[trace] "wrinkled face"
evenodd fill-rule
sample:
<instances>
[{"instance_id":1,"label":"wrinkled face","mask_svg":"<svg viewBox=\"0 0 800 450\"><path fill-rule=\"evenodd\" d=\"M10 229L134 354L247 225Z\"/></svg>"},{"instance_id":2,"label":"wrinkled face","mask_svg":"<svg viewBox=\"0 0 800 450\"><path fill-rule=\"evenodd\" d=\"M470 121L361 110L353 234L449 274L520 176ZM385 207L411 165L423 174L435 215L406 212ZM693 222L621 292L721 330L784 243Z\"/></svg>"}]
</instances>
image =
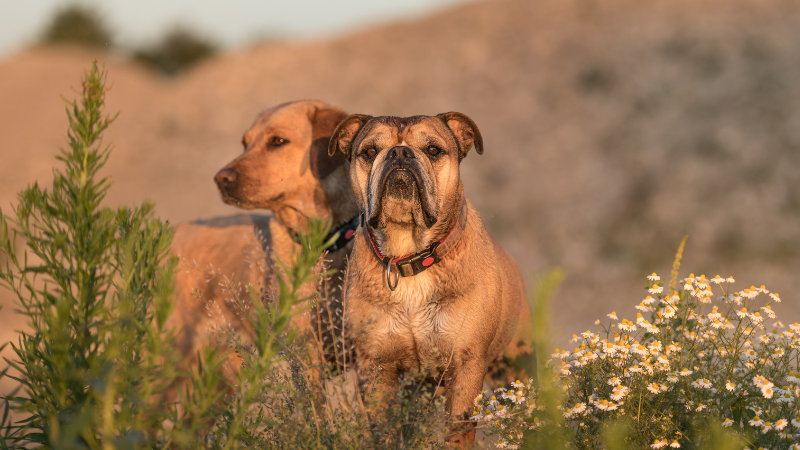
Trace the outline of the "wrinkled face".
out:
<instances>
[{"instance_id":1,"label":"wrinkled face","mask_svg":"<svg viewBox=\"0 0 800 450\"><path fill-rule=\"evenodd\" d=\"M336 126L346 115L337 109L316 101L302 101L276 106L261 114L242 138L244 153L235 159L218 172L214 178L224 202L246 209L276 209L282 205L306 201L319 184L319 179L328 175L332 169L346 160L341 156L332 158L327 155L327 148L330 137Z\"/></svg>"},{"instance_id":2,"label":"wrinkled face","mask_svg":"<svg viewBox=\"0 0 800 450\"><path fill-rule=\"evenodd\" d=\"M433 227L449 210L460 185L459 172L459 144L445 122L435 117L416 116L408 118L384 117L374 119L364 125L351 146L351 176L359 205L366 214L367 221L372 228L383 229L390 223L412 225L426 229Z\"/></svg>"}]
</instances>

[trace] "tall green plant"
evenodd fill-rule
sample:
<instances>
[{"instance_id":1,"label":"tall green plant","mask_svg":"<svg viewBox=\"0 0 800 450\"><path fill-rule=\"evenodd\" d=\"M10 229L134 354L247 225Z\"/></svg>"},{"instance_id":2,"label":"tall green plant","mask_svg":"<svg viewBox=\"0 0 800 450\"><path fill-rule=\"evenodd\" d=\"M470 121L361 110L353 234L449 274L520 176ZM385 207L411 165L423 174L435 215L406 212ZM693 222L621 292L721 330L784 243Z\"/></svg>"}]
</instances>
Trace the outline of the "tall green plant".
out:
<instances>
[{"instance_id":1,"label":"tall green plant","mask_svg":"<svg viewBox=\"0 0 800 450\"><path fill-rule=\"evenodd\" d=\"M0 211L0 252L7 257L5 267L0 268L0 282L18 297L20 313L27 318L30 331L23 331L12 347L17 359L7 361L21 390L5 398L9 408L26 419L6 427L5 443L8 447L39 444L60 448L98 448L110 445L128 446L146 440L159 415L150 399L173 379L168 362L169 351L162 336L170 307L173 261L167 261L167 251L173 233L169 226L153 217L153 205L147 202L136 208L111 209L101 205L111 183L98 172L106 162L112 147L102 144L102 134L115 118L104 111L106 73L95 64L83 79L81 99L67 103L69 148L61 150L57 158L64 166L54 170L51 189L43 189L37 182L20 193L12 218ZM26 247L17 247L19 236Z\"/></svg>"}]
</instances>

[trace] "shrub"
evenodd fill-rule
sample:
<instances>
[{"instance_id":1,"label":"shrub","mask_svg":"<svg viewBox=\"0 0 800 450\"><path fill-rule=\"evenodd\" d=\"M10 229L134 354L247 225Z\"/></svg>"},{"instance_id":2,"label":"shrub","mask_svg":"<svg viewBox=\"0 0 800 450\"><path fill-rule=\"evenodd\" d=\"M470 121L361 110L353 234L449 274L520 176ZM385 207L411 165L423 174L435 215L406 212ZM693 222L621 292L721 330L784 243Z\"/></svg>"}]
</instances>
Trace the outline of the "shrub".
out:
<instances>
[{"instance_id":1,"label":"shrub","mask_svg":"<svg viewBox=\"0 0 800 450\"><path fill-rule=\"evenodd\" d=\"M85 6L71 5L57 11L43 34L42 39L43 43L70 43L89 46L104 46L112 43L112 35L97 12Z\"/></svg>"},{"instance_id":2,"label":"shrub","mask_svg":"<svg viewBox=\"0 0 800 450\"><path fill-rule=\"evenodd\" d=\"M167 75L174 75L192 66L202 60L216 53L216 46L208 40L187 29L177 28L166 34L158 43L151 47L142 49L134 53L134 59L154 68Z\"/></svg>"},{"instance_id":3,"label":"shrub","mask_svg":"<svg viewBox=\"0 0 800 450\"><path fill-rule=\"evenodd\" d=\"M474 417L501 435L498 447L514 448L523 443L523 431L540 440L543 434L554 434L576 448L604 448L609 435L616 434L626 448L735 448L737 442L751 448L800 449L800 418L797 399L800 394L800 375L797 371L800 342L800 323L784 327L770 306L782 299L764 286L734 290L734 279L689 275L676 287L682 243L668 287L655 273L648 277L647 296L635 307L638 311L635 321L619 318L615 312L608 313L608 323L596 322L600 329L573 335L572 341L579 345L572 351L556 349L552 354L550 379L557 383L560 399L554 409L536 403L541 394L551 394L546 389L536 388L530 383L516 383L509 389L499 389L493 397L484 393L476 399Z\"/></svg>"}]
</instances>

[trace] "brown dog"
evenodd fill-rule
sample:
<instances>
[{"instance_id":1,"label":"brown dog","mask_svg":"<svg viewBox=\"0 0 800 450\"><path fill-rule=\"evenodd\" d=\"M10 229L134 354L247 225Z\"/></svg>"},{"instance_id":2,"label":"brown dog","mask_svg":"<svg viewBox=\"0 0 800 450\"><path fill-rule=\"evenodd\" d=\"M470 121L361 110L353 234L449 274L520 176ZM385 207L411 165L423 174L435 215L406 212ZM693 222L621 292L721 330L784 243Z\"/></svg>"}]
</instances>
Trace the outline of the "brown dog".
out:
<instances>
[{"instance_id":1,"label":"brown dog","mask_svg":"<svg viewBox=\"0 0 800 450\"><path fill-rule=\"evenodd\" d=\"M346 326L355 346L359 377L369 376L377 370L380 381L379 404L384 404L398 385L398 377L402 372L433 367L440 373L444 383L447 413L455 417L467 419L490 363L500 355L513 338L519 321L524 288L516 263L487 232L476 211L465 198L458 165L473 146L480 155L483 151L482 137L475 123L464 114L452 112L433 117L419 116L404 118L351 115L337 127L331 140L328 154L333 155L340 151L350 160L350 176L364 225L356 239L347 273L345 306ZM448 436L448 443L465 446L473 444L475 429Z\"/></svg>"},{"instance_id":2,"label":"brown dog","mask_svg":"<svg viewBox=\"0 0 800 450\"><path fill-rule=\"evenodd\" d=\"M293 250L298 250L296 233L303 228L306 217L315 216L330 219L341 238L326 256L330 268L343 271L357 223L358 208L353 198L345 157L341 156L330 158L327 153L328 142L336 125L347 115L340 110L319 101L301 101L278 105L262 113L243 137L244 153L216 174L215 178L224 202L246 209L269 209L275 212L274 216L248 214L204 220L177 225L171 251L182 259L176 275L177 304L169 325L178 328L179 351L191 362L198 349L215 344L222 339L216 334L220 328L246 335L251 332L242 317L242 306L250 301L245 287L250 284L268 296L277 290L274 266L276 258L289 264ZM331 310L315 309L292 322L303 332L315 332L329 346L335 333L331 330L342 326L335 321L341 314L341 277L337 272L324 287ZM304 286L305 294L313 293L317 285Z\"/></svg>"}]
</instances>

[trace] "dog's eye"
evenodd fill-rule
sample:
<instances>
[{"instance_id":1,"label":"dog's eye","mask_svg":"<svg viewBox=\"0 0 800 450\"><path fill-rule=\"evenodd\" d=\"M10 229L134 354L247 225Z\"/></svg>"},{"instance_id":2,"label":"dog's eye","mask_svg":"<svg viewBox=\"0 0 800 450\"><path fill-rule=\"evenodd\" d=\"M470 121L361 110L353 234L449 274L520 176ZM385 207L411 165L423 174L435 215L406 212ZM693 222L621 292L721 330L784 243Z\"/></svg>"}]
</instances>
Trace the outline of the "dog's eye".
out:
<instances>
[{"instance_id":1,"label":"dog's eye","mask_svg":"<svg viewBox=\"0 0 800 450\"><path fill-rule=\"evenodd\" d=\"M427 149L427 153L432 156L437 156L441 151L441 149L435 146L429 146Z\"/></svg>"},{"instance_id":2,"label":"dog's eye","mask_svg":"<svg viewBox=\"0 0 800 450\"><path fill-rule=\"evenodd\" d=\"M279 147L287 143L288 141L283 138L276 136L271 139L270 144L271 147Z\"/></svg>"},{"instance_id":3,"label":"dog's eye","mask_svg":"<svg viewBox=\"0 0 800 450\"><path fill-rule=\"evenodd\" d=\"M369 158L373 158L377 154L377 150L373 147L367 148L369 149L364 150L363 154Z\"/></svg>"}]
</instances>

